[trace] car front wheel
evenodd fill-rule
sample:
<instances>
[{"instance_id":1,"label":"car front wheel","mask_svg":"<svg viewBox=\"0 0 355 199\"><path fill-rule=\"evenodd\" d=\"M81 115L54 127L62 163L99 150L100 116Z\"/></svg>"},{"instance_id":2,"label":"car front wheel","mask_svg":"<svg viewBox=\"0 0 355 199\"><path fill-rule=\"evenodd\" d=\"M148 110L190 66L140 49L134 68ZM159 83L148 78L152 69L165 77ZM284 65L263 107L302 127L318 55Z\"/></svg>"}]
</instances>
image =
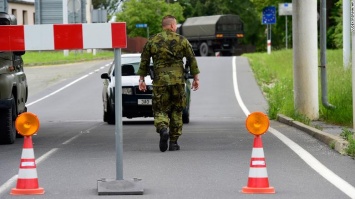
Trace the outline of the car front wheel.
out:
<instances>
[{"instance_id":1,"label":"car front wheel","mask_svg":"<svg viewBox=\"0 0 355 199\"><path fill-rule=\"evenodd\" d=\"M184 111L183 112L182 119L184 124L188 124L190 121L189 117L189 113Z\"/></svg>"},{"instance_id":2,"label":"car front wheel","mask_svg":"<svg viewBox=\"0 0 355 199\"><path fill-rule=\"evenodd\" d=\"M112 107L109 99L108 97L107 104L107 116L106 120L107 118L107 123L110 124L115 124L115 111L113 107Z\"/></svg>"}]
</instances>

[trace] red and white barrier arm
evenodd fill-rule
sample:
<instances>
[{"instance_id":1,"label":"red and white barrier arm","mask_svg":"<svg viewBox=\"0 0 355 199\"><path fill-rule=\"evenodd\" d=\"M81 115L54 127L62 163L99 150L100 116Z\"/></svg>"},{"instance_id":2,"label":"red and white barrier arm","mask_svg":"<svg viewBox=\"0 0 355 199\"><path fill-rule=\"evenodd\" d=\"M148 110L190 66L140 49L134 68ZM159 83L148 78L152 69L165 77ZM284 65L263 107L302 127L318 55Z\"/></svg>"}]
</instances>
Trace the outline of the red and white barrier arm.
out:
<instances>
[{"instance_id":1,"label":"red and white barrier arm","mask_svg":"<svg viewBox=\"0 0 355 199\"><path fill-rule=\"evenodd\" d=\"M81 49L93 49L98 48L102 49L109 48L127 48L126 22L119 22L117 23L102 23L80 24L56 24L34 25L10 25L0 26L0 51L19 51L42 50L58 50Z\"/></svg>"}]
</instances>

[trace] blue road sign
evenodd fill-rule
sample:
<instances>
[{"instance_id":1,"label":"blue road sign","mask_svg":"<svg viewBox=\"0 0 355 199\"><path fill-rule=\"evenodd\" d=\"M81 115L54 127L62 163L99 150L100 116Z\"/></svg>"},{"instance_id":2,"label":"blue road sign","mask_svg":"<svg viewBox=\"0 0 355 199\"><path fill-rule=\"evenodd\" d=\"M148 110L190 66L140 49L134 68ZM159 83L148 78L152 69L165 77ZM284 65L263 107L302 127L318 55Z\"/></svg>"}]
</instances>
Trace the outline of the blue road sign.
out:
<instances>
[{"instance_id":1,"label":"blue road sign","mask_svg":"<svg viewBox=\"0 0 355 199\"><path fill-rule=\"evenodd\" d=\"M262 16L262 24L275 24L276 22L276 7L274 6L268 6L263 9Z\"/></svg>"},{"instance_id":2,"label":"blue road sign","mask_svg":"<svg viewBox=\"0 0 355 199\"><path fill-rule=\"evenodd\" d=\"M147 24L136 24L136 28L146 28L147 26Z\"/></svg>"}]
</instances>

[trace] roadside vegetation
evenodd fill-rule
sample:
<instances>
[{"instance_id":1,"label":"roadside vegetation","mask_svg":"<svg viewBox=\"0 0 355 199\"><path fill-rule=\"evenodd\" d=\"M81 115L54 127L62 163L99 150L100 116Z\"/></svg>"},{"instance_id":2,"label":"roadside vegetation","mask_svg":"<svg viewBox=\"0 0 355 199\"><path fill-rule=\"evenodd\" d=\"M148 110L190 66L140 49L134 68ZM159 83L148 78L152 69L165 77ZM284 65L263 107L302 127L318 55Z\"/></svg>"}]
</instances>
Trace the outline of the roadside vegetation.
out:
<instances>
[{"instance_id":1,"label":"roadside vegetation","mask_svg":"<svg viewBox=\"0 0 355 199\"><path fill-rule=\"evenodd\" d=\"M68 55L69 56L64 56L64 51L27 51L22 57L24 61L24 66L27 67L31 66L48 65L62 64L69 63L85 61L88 61L100 59L113 59L114 55L113 51L108 51L98 50L94 56L93 52L89 53L85 50L77 50L75 51L70 51Z\"/></svg>"},{"instance_id":2,"label":"roadside vegetation","mask_svg":"<svg viewBox=\"0 0 355 199\"><path fill-rule=\"evenodd\" d=\"M263 93L268 102L269 106L267 113L270 119L276 119L278 113L289 117L306 124L310 124L310 120L305 116L298 113L294 108L293 79L293 50L281 50L279 51L273 51L270 55L266 53L260 53L244 54L242 55L248 58L256 79ZM342 54L342 50L327 50L327 64L326 64L328 84L328 102L336 107L334 110L327 109L322 105L321 96L320 69L318 74L319 84L319 106L320 116L319 120L331 124L340 125L346 127L351 127L353 122L351 71L351 67L347 68L343 68ZM344 127L341 135L349 144L346 151L349 156L355 157L355 141L353 138L353 132Z\"/></svg>"},{"instance_id":3,"label":"roadside vegetation","mask_svg":"<svg viewBox=\"0 0 355 199\"><path fill-rule=\"evenodd\" d=\"M270 55L266 53L260 53L244 54L242 55L248 58L258 83L268 101L269 105L268 114L271 119L275 119L279 113L293 118L307 124L308 119L295 111L294 106L293 83L293 57L292 50L281 50L279 51L273 51ZM327 65L328 93L328 99L329 103L337 107L333 110L326 109L322 104L321 99L321 94L320 71L319 74L319 100L320 120L329 123L350 127L352 124L352 100L351 67L344 69L342 62L342 50L327 50Z\"/></svg>"},{"instance_id":4,"label":"roadside vegetation","mask_svg":"<svg viewBox=\"0 0 355 199\"><path fill-rule=\"evenodd\" d=\"M350 129L344 128L341 134L339 135L343 137L343 139L348 141L348 147L346 148L346 152L349 156L354 157L355 157L355 141L353 137L353 135L354 133L349 130Z\"/></svg>"}]
</instances>

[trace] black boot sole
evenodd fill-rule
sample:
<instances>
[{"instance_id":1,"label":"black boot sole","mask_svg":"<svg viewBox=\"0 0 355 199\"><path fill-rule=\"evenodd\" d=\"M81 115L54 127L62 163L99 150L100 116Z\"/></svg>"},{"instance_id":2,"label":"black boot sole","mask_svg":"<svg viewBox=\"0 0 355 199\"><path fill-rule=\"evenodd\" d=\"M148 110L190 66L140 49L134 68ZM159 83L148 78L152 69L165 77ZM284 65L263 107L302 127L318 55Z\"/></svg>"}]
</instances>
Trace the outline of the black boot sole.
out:
<instances>
[{"instance_id":1,"label":"black boot sole","mask_svg":"<svg viewBox=\"0 0 355 199\"><path fill-rule=\"evenodd\" d=\"M172 144L170 143L169 147L169 151L175 151L180 150L180 146L177 144Z\"/></svg>"},{"instance_id":2,"label":"black boot sole","mask_svg":"<svg viewBox=\"0 0 355 199\"><path fill-rule=\"evenodd\" d=\"M180 147L176 147L172 148L169 148L169 151L176 151L180 150Z\"/></svg>"},{"instance_id":3,"label":"black boot sole","mask_svg":"<svg viewBox=\"0 0 355 199\"><path fill-rule=\"evenodd\" d=\"M160 135L160 139L159 146L161 152L165 152L168 148L168 144L169 134L168 132L164 132Z\"/></svg>"}]
</instances>

